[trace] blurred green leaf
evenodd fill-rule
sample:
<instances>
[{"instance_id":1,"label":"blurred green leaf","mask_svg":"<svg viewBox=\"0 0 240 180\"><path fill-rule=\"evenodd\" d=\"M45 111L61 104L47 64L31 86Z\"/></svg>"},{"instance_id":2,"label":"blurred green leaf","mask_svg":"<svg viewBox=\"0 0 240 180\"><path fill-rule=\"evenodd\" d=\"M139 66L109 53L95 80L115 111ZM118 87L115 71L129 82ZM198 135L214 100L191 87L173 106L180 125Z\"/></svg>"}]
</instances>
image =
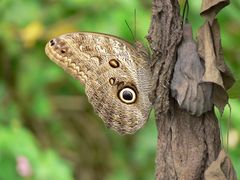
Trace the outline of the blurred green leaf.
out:
<instances>
[{"instance_id":1,"label":"blurred green leaf","mask_svg":"<svg viewBox=\"0 0 240 180\"><path fill-rule=\"evenodd\" d=\"M230 87L232 88L228 91L230 98L240 98L240 80L237 80L233 86L234 87Z\"/></svg>"},{"instance_id":2,"label":"blurred green leaf","mask_svg":"<svg viewBox=\"0 0 240 180\"><path fill-rule=\"evenodd\" d=\"M37 145L35 140L32 136L30 132L21 127L21 126L17 120L11 127L0 127L0 166L2 170L8 168L8 171L0 171L0 177L5 177L1 179L15 179L19 179L19 176L16 171L17 161L16 159L20 156L24 156L29 160L33 173L33 179L39 180L46 179L55 179L55 178L64 180L68 180L73 179L71 169L64 160L60 159L58 155L54 152L49 150L45 151L41 150ZM7 172L7 174L4 173Z\"/></svg>"}]
</instances>

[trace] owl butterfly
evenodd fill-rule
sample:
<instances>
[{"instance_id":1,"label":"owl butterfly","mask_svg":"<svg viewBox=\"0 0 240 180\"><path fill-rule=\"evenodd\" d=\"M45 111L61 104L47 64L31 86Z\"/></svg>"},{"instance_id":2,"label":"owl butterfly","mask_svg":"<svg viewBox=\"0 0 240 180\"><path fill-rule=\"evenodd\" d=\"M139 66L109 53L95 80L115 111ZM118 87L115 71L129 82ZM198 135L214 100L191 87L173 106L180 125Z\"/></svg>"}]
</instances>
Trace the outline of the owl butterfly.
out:
<instances>
[{"instance_id":1,"label":"owl butterfly","mask_svg":"<svg viewBox=\"0 0 240 180\"><path fill-rule=\"evenodd\" d=\"M92 105L95 111L105 123L107 127L111 128L121 134L131 134L142 127L147 120L151 108L151 104L148 97L150 90L151 73L148 64L148 55L142 45L137 41L134 46L127 42L119 38L109 35L99 33L81 32L76 32L63 35L53 39L47 43L45 50L49 58L78 80L85 86L85 90L89 101Z\"/></svg>"}]
</instances>

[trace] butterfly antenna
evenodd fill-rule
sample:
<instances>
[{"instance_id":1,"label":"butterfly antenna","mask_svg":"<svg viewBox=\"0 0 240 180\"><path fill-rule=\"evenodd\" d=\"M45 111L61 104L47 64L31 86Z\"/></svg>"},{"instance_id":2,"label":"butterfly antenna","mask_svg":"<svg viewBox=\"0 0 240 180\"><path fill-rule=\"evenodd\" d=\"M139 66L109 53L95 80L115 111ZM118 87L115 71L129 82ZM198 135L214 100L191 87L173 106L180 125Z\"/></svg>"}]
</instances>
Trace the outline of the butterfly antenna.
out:
<instances>
[{"instance_id":1,"label":"butterfly antenna","mask_svg":"<svg viewBox=\"0 0 240 180\"><path fill-rule=\"evenodd\" d=\"M131 33L132 37L134 40L135 42L135 37L133 32L128 23L126 19L125 22L127 26Z\"/></svg>"},{"instance_id":2,"label":"butterfly antenna","mask_svg":"<svg viewBox=\"0 0 240 180\"><path fill-rule=\"evenodd\" d=\"M134 9L134 32L135 42L136 40L136 30L137 32L136 26L137 22L136 15L136 9Z\"/></svg>"}]
</instances>

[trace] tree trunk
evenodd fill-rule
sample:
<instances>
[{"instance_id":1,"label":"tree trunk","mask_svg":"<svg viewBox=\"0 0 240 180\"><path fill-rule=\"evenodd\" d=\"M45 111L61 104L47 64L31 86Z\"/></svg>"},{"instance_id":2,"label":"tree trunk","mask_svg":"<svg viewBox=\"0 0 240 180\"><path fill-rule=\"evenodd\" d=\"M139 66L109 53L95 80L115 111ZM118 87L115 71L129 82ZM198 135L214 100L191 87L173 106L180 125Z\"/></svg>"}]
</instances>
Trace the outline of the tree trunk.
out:
<instances>
[{"instance_id":1,"label":"tree trunk","mask_svg":"<svg viewBox=\"0 0 240 180\"><path fill-rule=\"evenodd\" d=\"M169 92L171 78L175 63L177 46L181 40L182 36L181 19L179 11L179 5L177 0L153 0L152 9L152 18L148 36L147 38L150 44L152 51L152 63L151 67L153 72L153 86L152 93L150 97L153 102L156 113L156 117L158 133L156 168L156 179L167 180L172 180L176 179L185 180L189 180L204 179L204 173L211 163L216 160L221 150L221 143L218 122L213 110L199 117L192 116L187 112L180 109L176 101L171 96Z\"/></svg>"}]
</instances>

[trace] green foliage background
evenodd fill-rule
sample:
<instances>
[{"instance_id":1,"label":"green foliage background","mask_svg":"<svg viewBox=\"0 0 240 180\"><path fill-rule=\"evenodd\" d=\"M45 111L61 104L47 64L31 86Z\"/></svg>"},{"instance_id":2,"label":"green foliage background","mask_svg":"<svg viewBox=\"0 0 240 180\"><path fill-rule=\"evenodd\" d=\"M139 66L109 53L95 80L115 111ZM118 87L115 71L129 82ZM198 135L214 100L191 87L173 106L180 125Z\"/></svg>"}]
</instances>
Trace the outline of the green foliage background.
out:
<instances>
[{"instance_id":1,"label":"green foliage background","mask_svg":"<svg viewBox=\"0 0 240 180\"><path fill-rule=\"evenodd\" d=\"M149 28L151 11L151 0L145 0L41 0L0 0L0 7L0 133L0 180L32 179L37 180L58 179L62 180L81 179L87 180L98 179L117 180L136 179L141 180L154 179L154 166L157 135L153 114L146 126L135 135L131 136L120 136L105 127L101 120L96 116L84 93L84 87L48 59L44 52L45 43L53 37L67 32L82 31L96 31L116 35L132 42L130 31L125 24L126 19L133 28L133 10L137 9L137 31L138 39L143 40ZM230 91L230 102L232 109L231 125L229 139L229 153L240 178L240 103L239 99L240 95L240 19L240 3L232 0L232 4L223 10L218 17L221 25L223 46L226 62L231 69L237 81L234 87ZM204 20L199 17L200 1L190 1L191 8L190 21L193 25L195 33ZM25 176L21 175L17 169L18 157L26 157L31 172ZM220 119L225 144L226 142L227 120L229 116L229 109L226 108L224 115Z\"/></svg>"}]
</instances>

